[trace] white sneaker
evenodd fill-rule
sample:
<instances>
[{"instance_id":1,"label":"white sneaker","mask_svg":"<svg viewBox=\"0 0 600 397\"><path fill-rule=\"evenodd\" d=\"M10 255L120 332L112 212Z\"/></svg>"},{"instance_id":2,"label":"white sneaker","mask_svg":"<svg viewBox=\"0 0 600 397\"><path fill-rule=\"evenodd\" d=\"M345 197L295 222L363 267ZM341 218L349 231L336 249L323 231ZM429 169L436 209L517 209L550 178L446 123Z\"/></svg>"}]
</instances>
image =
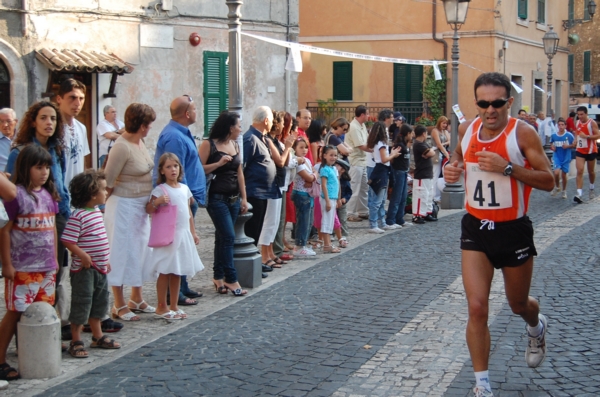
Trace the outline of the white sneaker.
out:
<instances>
[{"instance_id":1,"label":"white sneaker","mask_svg":"<svg viewBox=\"0 0 600 397\"><path fill-rule=\"evenodd\" d=\"M400 226L404 228L405 227L407 227L413 226L415 225L411 222L406 222Z\"/></svg>"},{"instance_id":2,"label":"white sneaker","mask_svg":"<svg viewBox=\"0 0 600 397\"><path fill-rule=\"evenodd\" d=\"M302 257L315 256L316 254L313 250L305 246L298 250L294 249L292 252L295 258L296 257Z\"/></svg>"},{"instance_id":3,"label":"white sneaker","mask_svg":"<svg viewBox=\"0 0 600 397\"><path fill-rule=\"evenodd\" d=\"M545 358L546 354L546 347L545 336L547 329L547 320L545 316L540 313L539 316L539 321L542 323L543 329L540 335L536 337L531 337L528 332L528 346L525 354L526 362L529 367L535 368L542 364Z\"/></svg>"},{"instance_id":4,"label":"white sneaker","mask_svg":"<svg viewBox=\"0 0 600 397\"><path fill-rule=\"evenodd\" d=\"M595 194L594 189L590 189L592 190L589 190L589 200L591 200L595 198Z\"/></svg>"},{"instance_id":5,"label":"white sneaker","mask_svg":"<svg viewBox=\"0 0 600 397\"><path fill-rule=\"evenodd\" d=\"M554 196L561 191L561 189L556 187L555 186L550 194L552 196Z\"/></svg>"},{"instance_id":6,"label":"white sneaker","mask_svg":"<svg viewBox=\"0 0 600 397\"><path fill-rule=\"evenodd\" d=\"M493 393L485 388L483 387L476 386L473 390L474 396L477 397L493 397Z\"/></svg>"},{"instance_id":7,"label":"white sneaker","mask_svg":"<svg viewBox=\"0 0 600 397\"><path fill-rule=\"evenodd\" d=\"M562 194L562 199L567 199L567 195L566 191L563 191Z\"/></svg>"},{"instance_id":8,"label":"white sneaker","mask_svg":"<svg viewBox=\"0 0 600 397\"><path fill-rule=\"evenodd\" d=\"M373 228L369 229L369 233L377 234L381 234L385 233L385 231L381 229L376 227L377 228Z\"/></svg>"},{"instance_id":9,"label":"white sneaker","mask_svg":"<svg viewBox=\"0 0 600 397\"><path fill-rule=\"evenodd\" d=\"M398 228L397 225L393 224L395 225L387 225L387 224L381 228L384 230L394 230Z\"/></svg>"},{"instance_id":10,"label":"white sneaker","mask_svg":"<svg viewBox=\"0 0 600 397\"><path fill-rule=\"evenodd\" d=\"M574 202L579 204L583 203L583 201L580 196L576 195L573 200Z\"/></svg>"}]
</instances>

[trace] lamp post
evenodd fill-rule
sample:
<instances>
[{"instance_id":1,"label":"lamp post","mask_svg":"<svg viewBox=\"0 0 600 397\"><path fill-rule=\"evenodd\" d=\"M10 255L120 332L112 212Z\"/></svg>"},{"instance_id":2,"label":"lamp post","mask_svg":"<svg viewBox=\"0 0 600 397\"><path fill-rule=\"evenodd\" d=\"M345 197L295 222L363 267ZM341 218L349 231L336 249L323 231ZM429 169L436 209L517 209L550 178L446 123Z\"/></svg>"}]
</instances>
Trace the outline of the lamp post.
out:
<instances>
[{"instance_id":1,"label":"lamp post","mask_svg":"<svg viewBox=\"0 0 600 397\"><path fill-rule=\"evenodd\" d=\"M465 22L470 0L442 0L444 5L445 14L447 22L454 31L452 51L452 105L458 104L458 84L459 50L458 39L459 41L458 31ZM442 193L441 208L446 209L462 209L464 202L464 197L465 191L461 181L446 185ZM458 143L458 118L453 111L451 127L451 154Z\"/></svg>"},{"instance_id":2,"label":"lamp post","mask_svg":"<svg viewBox=\"0 0 600 397\"><path fill-rule=\"evenodd\" d=\"M544 47L544 51L548 58L547 83L547 108L546 117L553 117L552 102L552 81L553 77L552 68L552 57L556 54L558 47L559 37L550 24L549 29L545 34L542 39ZM548 137L545 137L544 145L545 151L548 157L551 158L553 153L548 142Z\"/></svg>"},{"instance_id":3,"label":"lamp post","mask_svg":"<svg viewBox=\"0 0 600 397\"><path fill-rule=\"evenodd\" d=\"M229 81L229 111L238 113L241 117L242 106L241 75L242 77L241 58L241 24L240 20L241 16L240 9L244 0L226 0L226 3L229 8L228 18L229 20L229 61L228 65Z\"/></svg>"},{"instance_id":4,"label":"lamp post","mask_svg":"<svg viewBox=\"0 0 600 397\"><path fill-rule=\"evenodd\" d=\"M570 29L579 24L583 24L585 22L589 21L589 20L583 19L568 19L562 21L562 26L565 31ZM589 0L587 8L588 13L590 16L590 20L592 20L596 10L597 5L594 0Z\"/></svg>"}]
</instances>

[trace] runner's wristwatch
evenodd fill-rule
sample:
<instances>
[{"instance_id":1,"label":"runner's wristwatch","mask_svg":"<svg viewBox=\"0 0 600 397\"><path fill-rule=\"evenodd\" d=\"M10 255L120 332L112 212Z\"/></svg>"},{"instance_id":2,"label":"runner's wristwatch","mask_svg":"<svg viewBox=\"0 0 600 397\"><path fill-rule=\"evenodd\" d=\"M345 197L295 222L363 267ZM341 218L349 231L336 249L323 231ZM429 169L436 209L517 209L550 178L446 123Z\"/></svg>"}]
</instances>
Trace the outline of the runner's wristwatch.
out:
<instances>
[{"instance_id":1,"label":"runner's wristwatch","mask_svg":"<svg viewBox=\"0 0 600 397\"><path fill-rule=\"evenodd\" d=\"M509 176L511 175L513 170L512 163L509 161L503 172L504 177L505 176Z\"/></svg>"}]
</instances>

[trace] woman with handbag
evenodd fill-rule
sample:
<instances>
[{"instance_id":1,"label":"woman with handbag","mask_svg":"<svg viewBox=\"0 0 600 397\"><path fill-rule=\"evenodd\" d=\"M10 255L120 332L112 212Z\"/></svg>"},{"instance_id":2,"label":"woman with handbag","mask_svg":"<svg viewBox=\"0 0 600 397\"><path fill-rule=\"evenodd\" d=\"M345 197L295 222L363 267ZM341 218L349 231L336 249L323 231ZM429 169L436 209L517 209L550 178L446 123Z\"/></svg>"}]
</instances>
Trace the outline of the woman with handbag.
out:
<instances>
[{"instance_id":1,"label":"woman with handbag","mask_svg":"<svg viewBox=\"0 0 600 397\"><path fill-rule=\"evenodd\" d=\"M373 150L373 157L376 163L368 181L374 197L373 203L369 207L369 219L370 227L369 232L379 234L384 233L384 230L392 230L398 228L394 225L385 225L385 209L384 207L387 194L387 187L389 179L390 167L390 160L397 158L400 154L400 148L396 147L389 152L388 149L386 127L383 122L379 121L372 126L367 139L367 147Z\"/></svg>"},{"instance_id":2,"label":"woman with handbag","mask_svg":"<svg viewBox=\"0 0 600 397\"><path fill-rule=\"evenodd\" d=\"M207 193L208 200L207 211L215 227L215 239L213 281L216 291L221 294L227 294L230 290L235 297L244 295L248 292L242 289L238 281L236 270L233 263L233 250L235 235L234 228L238 215L246 213L248 209L246 197L245 182L239 147L236 141L241 132L241 126L238 114L231 112L223 112L215 121L210 130L209 139L203 141L199 149L199 154L205 173L214 175Z\"/></svg>"},{"instance_id":3,"label":"woman with handbag","mask_svg":"<svg viewBox=\"0 0 600 397\"><path fill-rule=\"evenodd\" d=\"M157 186L152 192L152 196L146 206L146 213L153 214L152 221L152 226L149 245L154 247L152 255L144 270L149 279L157 280L157 295L158 305L155 316L164 319L168 322L187 318L186 313L177 306L181 280L181 276L192 277L204 268L195 246L200 242L196 233L193 216L190 208L193 198L191 191L186 185L180 183L183 178L184 171L179 159L175 154L167 152L162 155L159 160ZM170 290L170 307L167 306L167 290ZM160 211L164 208L168 211Z\"/></svg>"},{"instance_id":4,"label":"woman with handbag","mask_svg":"<svg viewBox=\"0 0 600 397\"><path fill-rule=\"evenodd\" d=\"M155 111L148 105L133 102L125 111L124 121L126 131L115 141L108 159L105 171L109 197L106 202L105 221L107 235L111 249L110 257L111 271L107 276L108 283L112 288L115 302L112 311L113 317L128 321L139 321L140 317L133 313L155 313L155 308L147 304L142 297L143 267L152 251L148 246L150 231L149 217L146 211L146 205L152 190L152 172L154 163L142 139L147 136L156 117ZM123 284L132 286L129 302L124 301Z\"/></svg>"}]
</instances>

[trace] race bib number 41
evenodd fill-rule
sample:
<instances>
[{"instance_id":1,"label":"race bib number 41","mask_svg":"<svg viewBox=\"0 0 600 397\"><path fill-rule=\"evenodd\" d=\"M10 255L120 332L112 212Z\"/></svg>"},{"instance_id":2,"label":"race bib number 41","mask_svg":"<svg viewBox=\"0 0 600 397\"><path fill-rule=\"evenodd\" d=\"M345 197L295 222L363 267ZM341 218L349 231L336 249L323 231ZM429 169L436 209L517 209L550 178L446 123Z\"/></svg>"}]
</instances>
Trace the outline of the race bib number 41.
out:
<instances>
[{"instance_id":1,"label":"race bib number 41","mask_svg":"<svg viewBox=\"0 0 600 397\"><path fill-rule=\"evenodd\" d=\"M512 194L510 177L502 174L483 171L480 169L477 163L466 163L467 176L466 181L466 185L467 201L470 207L482 210L488 210L503 209L512 207Z\"/></svg>"}]
</instances>

